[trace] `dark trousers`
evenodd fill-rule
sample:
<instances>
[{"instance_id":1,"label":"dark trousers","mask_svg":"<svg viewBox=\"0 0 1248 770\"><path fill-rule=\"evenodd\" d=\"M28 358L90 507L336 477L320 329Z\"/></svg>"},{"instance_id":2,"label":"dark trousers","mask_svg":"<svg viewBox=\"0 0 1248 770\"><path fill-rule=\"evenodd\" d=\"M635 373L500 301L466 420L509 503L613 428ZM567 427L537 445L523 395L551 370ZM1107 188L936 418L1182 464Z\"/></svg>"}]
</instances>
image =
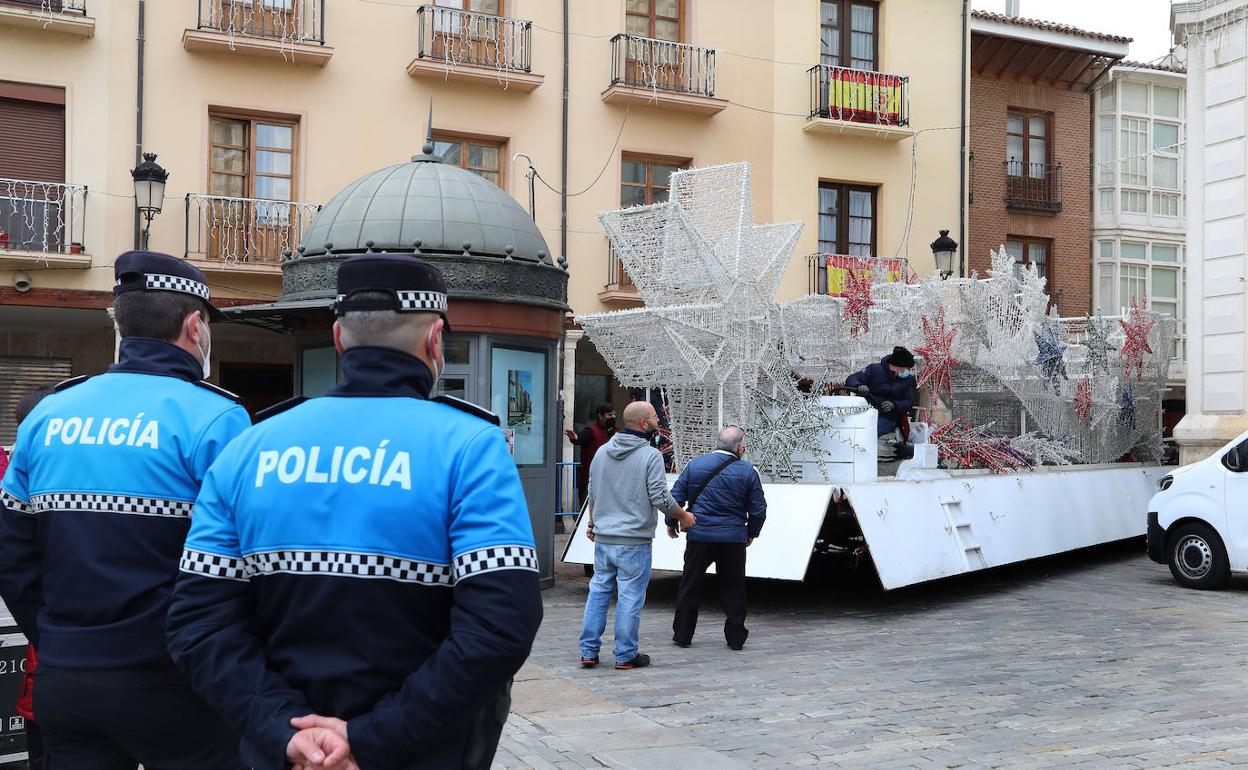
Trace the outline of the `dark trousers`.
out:
<instances>
[{"instance_id":1,"label":"dark trousers","mask_svg":"<svg viewBox=\"0 0 1248 770\"><path fill-rule=\"evenodd\" d=\"M34 706L48 755L47 770L135 770L141 763L146 770L241 770L244 766L239 757L239 740L234 731L191 690L180 673L171 664L112 670L78 670L52 667L41 661L35 673Z\"/></svg>"},{"instance_id":2,"label":"dark trousers","mask_svg":"<svg viewBox=\"0 0 1248 770\"><path fill-rule=\"evenodd\" d=\"M724 627L725 639L730 646L739 647L745 643L748 633L745 623L746 615L746 588L745 579L746 547L745 543L712 543L687 541L684 556L684 566L676 600L676 610L673 623L674 639L681 643L691 642L696 627L705 572L712 563L716 565L722 603L727 618Z\"/></svg>"}]
</instances>

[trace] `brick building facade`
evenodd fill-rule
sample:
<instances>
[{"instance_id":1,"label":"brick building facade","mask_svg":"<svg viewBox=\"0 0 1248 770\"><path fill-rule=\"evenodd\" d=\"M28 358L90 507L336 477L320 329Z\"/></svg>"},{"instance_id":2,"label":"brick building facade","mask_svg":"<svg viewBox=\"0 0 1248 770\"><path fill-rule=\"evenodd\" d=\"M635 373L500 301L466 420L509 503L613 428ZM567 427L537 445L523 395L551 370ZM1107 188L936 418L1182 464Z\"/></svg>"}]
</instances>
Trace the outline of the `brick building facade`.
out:
<instances>
[{"instance_id":1,"label":"brick building facade","mask_svg":"<svg viewBox=\"0 0 1248 770\"><path fill-rule=\"evenodd\" d=\"M1126 54L1128 39L1088 32L1061 25L975 11L972 23L970 101L970 147L971 153L967 271L985 273L990 266L990 251L1005 246L1018 264L1034 264L1048 280L1048 292L1061 316L1081 315L1092 311L1091 204L1091 95L1109 67Z\"/></svg>"}]
</instances>

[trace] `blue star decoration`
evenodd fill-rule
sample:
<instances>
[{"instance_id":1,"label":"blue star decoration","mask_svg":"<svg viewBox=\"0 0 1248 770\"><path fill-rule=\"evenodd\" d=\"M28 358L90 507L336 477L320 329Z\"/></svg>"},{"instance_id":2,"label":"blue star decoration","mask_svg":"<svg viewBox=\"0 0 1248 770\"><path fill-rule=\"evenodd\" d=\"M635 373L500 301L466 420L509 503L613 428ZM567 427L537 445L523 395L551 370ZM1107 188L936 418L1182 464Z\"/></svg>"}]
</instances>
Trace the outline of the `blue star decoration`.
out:
<instances>
[{"instance_id":1,"label":"blue star decoration","mask_svg":"<svg viewBox=\"0 0 1248 770\"><path fill-rule=\"evenodd\" d=\"M1119 403L1120 408L1119 417L1119 421L1126 429L1134 429L1136 422L1136 416L1137 410L1133 387L1130 383L1126 383L1122 392Z\"/></svg>"},{"instance_id":2,"label":"blue star decoration","mask_svg":"<svg viewBox=\"0 0 1248 770\"><path fill-rule=\"evenodd\" d=\"M1040 367L1045 377L1056 392L1060 390L1059 379L1067 379L1067 375L1063 355L1067 346L1060 341L1060 331L1059 324L1055 321L1050 321L1039 331L1034 332L1038 353L1035 363Z\"/></svg>"}]
</instances>

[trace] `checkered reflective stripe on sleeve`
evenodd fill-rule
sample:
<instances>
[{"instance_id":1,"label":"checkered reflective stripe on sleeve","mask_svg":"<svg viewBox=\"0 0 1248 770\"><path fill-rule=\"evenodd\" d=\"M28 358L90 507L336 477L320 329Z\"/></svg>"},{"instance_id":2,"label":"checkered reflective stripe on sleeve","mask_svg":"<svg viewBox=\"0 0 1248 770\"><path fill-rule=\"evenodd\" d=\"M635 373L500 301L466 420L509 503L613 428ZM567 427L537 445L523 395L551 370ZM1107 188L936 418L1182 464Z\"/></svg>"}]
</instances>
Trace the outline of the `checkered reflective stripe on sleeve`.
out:
<instances>
[{"instance_id":1,"label":"checkered reflective stripe on sleeve","mask_svg":"<svg viewBox=\"0 0 1248 770\"><path fill-rule=\"evenodd\" d=\"M83 511L187 519L191 517L194 502L123 495L87 493L49 493L32 496L31 505L38 511Z\"/></svg>"},{"instance_id":2,"label":"checkered reflective stripe on sleeve","mask_svg":"<svg viewBox=\"0 0 1248 770\"><path fill-rule=\"evenodd\" d=\"M146 288L150 290L167 290L191 294L207 301L210 295L209 288L206 284L184 277L159 274L145 274Z\"/></svg>"},{"instance_id":3,"label":"checkered reflective stripe on sleeve","mask_svg":"<svg viewBox=\"0 0 1248 770\"><path fill-rule=\"evenodd\" d=\"M35 512L34 507L14 496L2 488L0 488L0 503L9 510L27 514L31 514Z\"/></svg>"},{"instance_id":4,"label":"checkered reflective stripe on sleeve","mask_svg":"<svg viewBox=\"0 0 1248 770\"><path fill-rule=\"evenodd\" d=\"M249 577L244 560L240 558L215 554L189 549L185 549L180 561L180 571L208 577L241 581L246 581Z\"/></svg>"},{"instance_id":5,"label":"checkered reflective stripe on sleeve","mask_svg":"<svg viewBox=\"0 0 1248 770\"><path fill-rule=\"evenodd\" d=\"M413 560L381 554L336 551L294 550L279 550L246 554L244 558L251 575L291 574L328 575L361 578L384 579L434 586L450 586L452 582L450 565Z\"/></svg>"},{"instance_id":6,"label":"checkered reflective stripe on sleeve","mask_svg":"<svg viewBox=\"0 0 1248 770\"><path fill-rule=\"evenodd\" d=\"M478 574L507 569L517 569L538 572L538 563L535 549L528 546L510 545L488 547L466 552L454 558L455 580L461 580Z\"/></svg>"}]
</instances>

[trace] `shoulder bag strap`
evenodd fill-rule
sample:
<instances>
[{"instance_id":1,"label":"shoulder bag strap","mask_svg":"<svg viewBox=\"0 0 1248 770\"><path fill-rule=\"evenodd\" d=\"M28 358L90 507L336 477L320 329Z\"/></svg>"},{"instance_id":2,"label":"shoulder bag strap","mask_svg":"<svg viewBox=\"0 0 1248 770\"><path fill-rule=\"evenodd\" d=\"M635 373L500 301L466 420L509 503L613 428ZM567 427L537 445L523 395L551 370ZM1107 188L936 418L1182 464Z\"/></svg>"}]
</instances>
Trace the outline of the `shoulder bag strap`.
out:
<instances>
[{"instance_id":1,"label":"shoulder bag strap","mask_svg":"<svg viewBox=\"0 0 1248 770\"><path fill-rule=\"evenodd\" d=\"M693 492L689 497L685 510L691 509L699 496L712 480L730 465L740 459L735 456L730 456L707 477Z\"/></svg>"}]
</instances>

